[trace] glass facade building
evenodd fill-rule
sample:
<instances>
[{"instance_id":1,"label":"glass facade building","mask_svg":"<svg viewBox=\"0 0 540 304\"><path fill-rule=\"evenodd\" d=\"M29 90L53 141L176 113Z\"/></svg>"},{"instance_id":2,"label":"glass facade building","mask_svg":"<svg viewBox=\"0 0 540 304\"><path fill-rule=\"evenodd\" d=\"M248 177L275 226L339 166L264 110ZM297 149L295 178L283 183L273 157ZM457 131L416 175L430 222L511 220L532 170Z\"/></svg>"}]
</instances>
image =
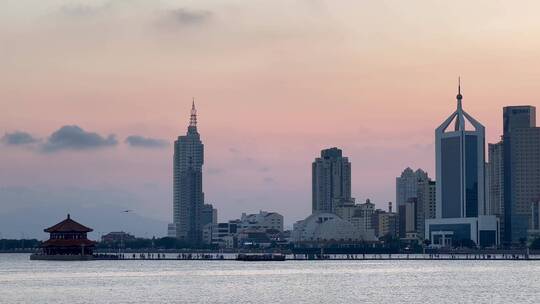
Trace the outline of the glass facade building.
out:
<instances>
[{"instance_id":1,"label":"glass facade building","mask_svg":"<svg viewBox=\"0 0 540 304\"><path fill-rule=\"evenodd\" d=\"M503 242L507 244L522 242L527 237L531 208L531 203L540 197L540 128L536 126L536 117L535 106L509 106L503 108L503 159L504 175L503 179L504 211L504 231Z\"/></svg>"},{"instance_id":2,"label":"glass facade building","mask_svg":"<svg viewBox=\"0 0 540 304\"><path fill-rule=\"evenodd\" d=\"M335 212L336 208L345 204L351 202L351 164L347 157L343 157L342 150L334 147L329 149L322 150L320 157L316 158L312 165L312 213L323 212Z\"/></svg>"},{"instance_id":3,"label":"glass facade building","mask_svg":"<svg viewBox=\"0 0 540 304\"><path fill-rule=\"evenodd\" d=\"M434 245L443 247L456 246L470 240L478 246L489 247L499 245L500 226L497 217L491 214L491 208L486 204L485 181L485 127L462 109L462 96L459 88L457 98L457 109L435 130L436 152L436 219L426 219L425 228L426 236Z\"/></svg>"},{"instance_id":4,"label":"glass facade building","mask_svg":"<svg viewBox=\"0 0 540 304\"><path fill-rule=\"evenodd\" d=\"M202 168L204 160L204 147L197 129L197 113L193 102L190 121L186 135L180 136L174 143L173 168L173 225L175 229L177 238L192 244L196 244L202 241L203 212L204 204L204 198L202 176Z\"/></svg>"},{"instance_id":5,"label":"glass facade building","mask_svg":"<svg viewBox=\"0 0 540 304\"><path fill-rule=\"evenodd\" d=\"M462 107L462 94L457 95L457 109L436 130L436 160L437 182L437 218L446 218L476 217L481 214L485 214L486 209L485 202L485 187L484 183L485 167L485 127L464 111Z\"/></svg>"}]
</instances>

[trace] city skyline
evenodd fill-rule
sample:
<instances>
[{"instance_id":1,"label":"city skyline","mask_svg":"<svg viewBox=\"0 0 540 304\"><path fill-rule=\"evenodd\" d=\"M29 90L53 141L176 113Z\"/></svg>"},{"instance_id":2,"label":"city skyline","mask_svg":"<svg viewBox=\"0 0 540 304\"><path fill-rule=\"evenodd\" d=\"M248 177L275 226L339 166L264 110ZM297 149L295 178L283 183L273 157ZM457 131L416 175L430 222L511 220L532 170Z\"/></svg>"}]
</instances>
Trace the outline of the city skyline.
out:
<instances>
[{"instance_id":1,"label":"city skyline","mask_svg":"<svg viewBox=\"0 0 540 304\"><path fill-rule=\"evenodd\" d=\"M293 4L304 9L300 15L290 16L283 11L284 3L256 5L209 5L205 0L196 5L177 2L137 5L126 9L120 2L98 2L75 5L64 2L37 3L29 9L10 2L1 13L0 40L12 42L1 54L5 72L1 76L0 105L8 110L0 113L0 135L27 132L3 140L0 157L0 218L22 218L32 221L47 208L60 210L55 214L48 213L40 227L66 212L131 209L167 224L170 220L172 181L170 148L174 139L182 129L194 94L204 122L201 128L207 148L205 175L206 199L220 210L220 219L232 218L243 211L254 212L270 208L284 214L287 226L309 213L311 197L310 163L320 150L335 146L341 148L352 162L352 194L359 202L369 197L380 208L395 200L394 177L406 167L422 168L434 177L434 145L431 132L453 103L457 75L462 75L466 106L486 127L486 142L496 143L502 133L502 107L508 105L537 104L538 43L519 33L522 28L540 25L533 13L538 4L532 2L517 8L505 3L486 11L473 8L482 4L459 2L443 11L434 4L397 4L392 9L382 4L356 4L357 12L353 14L339 4ZM92 139L92 144L72 147L50 139L54 133L57 139L70 134ZM363 11L370 11L390 22L369 28L375 18L357 18ZM118 17L132 25L139 15L145 16L133 32L117 24ZM244 30L232 42L226 39L240 28ZM397 8L402 10L402 19L391 18ZM233 19L236 7L244 19ZM426 29L417 19L434 24ZM43 56L37 59L30 50L38 50ZM98 32L92 27L95 23L103 24ZM473 19L466 28L459 23ZM434 9L430 16L422 10ZM15 38L26 32L26 39ZM276 28L264 28L265 22Z\"/></svg>"}]
</instances>

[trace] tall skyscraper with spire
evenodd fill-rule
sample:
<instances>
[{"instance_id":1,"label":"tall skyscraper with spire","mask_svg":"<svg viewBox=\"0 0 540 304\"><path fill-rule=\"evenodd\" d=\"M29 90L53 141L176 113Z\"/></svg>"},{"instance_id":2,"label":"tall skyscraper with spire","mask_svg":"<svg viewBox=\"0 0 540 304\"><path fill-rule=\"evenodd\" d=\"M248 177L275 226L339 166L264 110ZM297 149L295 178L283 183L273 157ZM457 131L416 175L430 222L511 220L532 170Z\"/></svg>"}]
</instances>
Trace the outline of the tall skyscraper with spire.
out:
<instances>
[{"instance_id":1,"label":"tall skyscraper with spire","mask_svg":"<svg viewBox=\"0 0 540 304\"><path fill-rule=\"evenodd\" d=\"M437 182L436 186L437 218L455 218L476 217L481 214L485 214L485 184L484 180L485 162L485 129L483 125L463 110L462 103L461 87L459 83L457 97L457 109L435 130L436 144L436 176ZM453 128L450 126L454 122Z\"/></svg>"},{"instance_id":2,"label":"tall skyscraper with spire","mask_svg":"<svg viewBox=\"0 0 540 304\"><path fill-rule=\"evenodd\" d=\"M457 98L457 109L435 130L436 152L436 217L425 221L425 238L430 240L435 246L458 246L466 241L471 241L481 247L496 246L500 245L500 224L496 216L491 215L486 205L485 192L485 127L463 110L461 88L459 83Z\"/></svg>"},{"instance_id":3,"label":"tall skyscraper with spire","mask_svg":"<svg viewBox=\"0 0 540 304\"><path fill-rule=\"evenodd\" d=\"M191 244L196 244L201 242L202 234L202 212L204 204L204 196L202 184L202 168L204 160L204 148L197 130L197 114L194 101L193 101L189 125L187 129L187 135L179 136L174 145L173 168L173 225L169 229L169 236L172 230L177 238L185 241Z\"/></svg>"}]
</instances>

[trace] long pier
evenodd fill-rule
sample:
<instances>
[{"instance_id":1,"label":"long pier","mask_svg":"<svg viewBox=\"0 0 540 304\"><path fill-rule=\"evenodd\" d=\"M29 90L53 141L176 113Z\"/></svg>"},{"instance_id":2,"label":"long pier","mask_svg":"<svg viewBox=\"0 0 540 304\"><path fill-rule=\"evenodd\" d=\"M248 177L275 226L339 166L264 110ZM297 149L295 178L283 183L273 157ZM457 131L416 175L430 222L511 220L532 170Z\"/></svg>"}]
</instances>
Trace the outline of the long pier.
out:
<instances>
[{"instance_id":1,"label":"long pier","mask_svg":"<svg viewBox=\"0 0 540 304\"><path fill-rule=\"evenodd\" d=\"M313 254L286 254L286 261L343 261L347 260L370 261L540 261L540 255L514 254L325 254L321 255ZM152 261L232 261L237 260L237 254L228 253L228 254L176 254L153 253L127 254L120 253L116 254L94 254L94 260L143 261L147 260Z\"/></svg>"}]
</instances>

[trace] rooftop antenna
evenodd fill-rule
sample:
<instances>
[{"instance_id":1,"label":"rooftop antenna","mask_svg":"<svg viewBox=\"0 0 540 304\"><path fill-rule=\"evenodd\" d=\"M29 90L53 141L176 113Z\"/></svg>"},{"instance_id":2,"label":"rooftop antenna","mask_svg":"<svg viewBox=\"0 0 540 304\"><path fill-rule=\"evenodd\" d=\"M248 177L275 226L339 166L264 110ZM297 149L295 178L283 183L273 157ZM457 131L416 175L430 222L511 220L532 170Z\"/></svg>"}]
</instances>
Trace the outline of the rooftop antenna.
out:
<instances>
[{"instance_id":1,"label":"rooftop antenna","mask_svg":"<svg viewBox=\"0 0 540 304\"><path fill-rule=\"evenodd\" d=\"M197 114L195 106L194 97L193 97L191 113L190 122L190 127L196 127L197 123Z\"/></svg>"},{"instance_id":2,"label":"rooftop antenna","mask_svg":"<svg viewBox=\"0 0 540 304\"><path fill-rule=\"evenodd\" d=\"M462 104L461 100L462 100L463 97L461 93L461 84L460 77L458 77L458 95L456 96L458 103L458 108L461 108Z\"/></svg>"}]
</instances>

